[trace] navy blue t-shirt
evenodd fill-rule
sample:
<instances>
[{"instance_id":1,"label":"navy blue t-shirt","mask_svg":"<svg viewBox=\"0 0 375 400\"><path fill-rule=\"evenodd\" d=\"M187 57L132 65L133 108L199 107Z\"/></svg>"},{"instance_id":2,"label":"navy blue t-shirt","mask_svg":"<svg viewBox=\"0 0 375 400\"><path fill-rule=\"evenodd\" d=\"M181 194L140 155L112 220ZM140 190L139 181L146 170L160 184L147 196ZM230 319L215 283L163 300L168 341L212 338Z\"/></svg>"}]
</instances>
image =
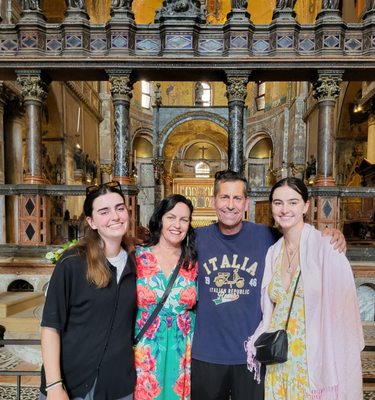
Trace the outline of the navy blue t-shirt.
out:
<instances>
[{"instance_id":1,"label":"navy blue t-shirt","mask_svg":"<svg viewBox=\"0 0 375 400\"><path fill-rule=\"evenodd\" d=\"M246 353L244 349L244 342L255 330L261 319L260 293L266 254L268 249L277 239L277 233L268 227L244 221L240 232L233 235L225 235L221 233L217 224L196 229L196 242L198 253L199 268L198 273L198 304L192 351L192 358L202 361L211 363L233 365L246 363Z\"/></svg>"}]
</instances>

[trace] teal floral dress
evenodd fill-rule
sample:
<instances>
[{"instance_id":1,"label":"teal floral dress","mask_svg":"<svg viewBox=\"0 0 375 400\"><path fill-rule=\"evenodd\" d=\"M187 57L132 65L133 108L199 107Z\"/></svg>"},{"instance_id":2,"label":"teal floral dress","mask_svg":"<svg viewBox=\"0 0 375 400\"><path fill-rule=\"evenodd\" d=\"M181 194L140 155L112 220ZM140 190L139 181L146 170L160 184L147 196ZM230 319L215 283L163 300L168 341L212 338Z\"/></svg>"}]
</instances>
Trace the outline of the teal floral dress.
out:
<instances>
[{"instance_id":1,"label":"teal floral dress","mask_svg":"<svg viewBox=\"0 0 375 400\"><path fill-rule=\"evenodd\" d=\"M163 307L135 348L135 363L137 374L137 380L134 400L190 400L190 394L191 350L192 336L194 328L195 316L192 310L196 302L197 295L196 284L197 265L189 270L181 268L170 293ZM139 247L136 251L137 275L137 299L138 311L136 320L135 335L139 332L160 300L167 286L169 277L165 276L150 247Z\"/></svg>"}]
</instances>

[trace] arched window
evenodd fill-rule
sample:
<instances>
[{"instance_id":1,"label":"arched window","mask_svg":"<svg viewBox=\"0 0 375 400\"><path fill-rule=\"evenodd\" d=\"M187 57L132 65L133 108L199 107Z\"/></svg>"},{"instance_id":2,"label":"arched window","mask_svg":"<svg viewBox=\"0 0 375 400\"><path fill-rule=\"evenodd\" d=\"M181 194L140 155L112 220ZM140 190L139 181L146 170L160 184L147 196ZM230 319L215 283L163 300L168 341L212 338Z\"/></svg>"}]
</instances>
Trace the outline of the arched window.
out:
<instances>
[{"instance_id":1,"label":"arched window","mask_svg":"<svg viewBox=\"0 0 375 400\"><path fill-rule=\"evenodd\" d=\"M202 82L203 90L202 100L203 102L203 106L207 107L211 106L211 88L209 84L204 82Z\"/></svg>"},{"instance_id":2,"label":"arched window","mask_svg":"<svg viewBox=\"0 0 375 400\"><path fill-rule=\"evenodd\" d=\"M150 87L150 83L147 81L141 81L141 95L142 93L141 99L142 107L148 109L150 109L151 99Z\"/></svg>"},{"instance_id":3,"label":"arched window","mask_svg":"<svg viewBox=\"0 0 375 400\"><path fill-rule=\"evenodd\" d=\"M198 178L209 178L210 172L210 168L208 164L208 163L201 161L202 162L198 162L195 167L195 177Z\"/></svg>"},{"instance_id":4,"label":"arched window","mask_svg":"<svg viewBox=\"0 0 375 400\"><path fill-rule=\"evenodd\" d=\"M266 87L266 83L264 82L259 81L257 84L257 94L255 99L257 111L260 111L265 109L265 97Z\"/></svg>"}]
</instances>

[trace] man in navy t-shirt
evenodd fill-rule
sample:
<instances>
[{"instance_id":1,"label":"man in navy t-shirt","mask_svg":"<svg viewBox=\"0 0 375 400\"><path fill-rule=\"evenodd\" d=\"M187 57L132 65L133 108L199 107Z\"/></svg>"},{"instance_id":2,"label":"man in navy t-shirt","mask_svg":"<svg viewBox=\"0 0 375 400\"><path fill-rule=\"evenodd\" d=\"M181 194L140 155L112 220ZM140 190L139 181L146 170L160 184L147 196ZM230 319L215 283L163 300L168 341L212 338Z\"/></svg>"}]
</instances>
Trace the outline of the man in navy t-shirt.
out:
<instances>
[{"instance_id":1,"label":"man in navy t-shirt","mask_svg":"<svg viewBox=\"0 0 375 400\"><path fill-rule=\"evenodd\" d=\"M249 200L247 196L247 180L241 175L233 171L220 171L215 176L213 205L218 217L218 223L196 230L196 244L198 252L198 292L199 296L192 350L192 400L262 400L264 396L263 378L259 384L247 368L244 342L254 331L261 319L260 292L264 268L265 257L269 247L276 241L280 234L265 226L243 221L244 212L248 210Z\"/></svg>"}]
</instances>

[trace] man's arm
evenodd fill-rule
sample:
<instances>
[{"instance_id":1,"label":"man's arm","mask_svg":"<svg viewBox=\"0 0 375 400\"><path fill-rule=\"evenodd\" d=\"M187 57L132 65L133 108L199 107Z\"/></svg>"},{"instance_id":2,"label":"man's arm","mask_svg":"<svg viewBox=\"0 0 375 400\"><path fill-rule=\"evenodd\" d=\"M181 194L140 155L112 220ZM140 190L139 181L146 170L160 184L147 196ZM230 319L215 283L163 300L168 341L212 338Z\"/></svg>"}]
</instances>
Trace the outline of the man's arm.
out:
<instances>
[{"instance_id":1,"label":"man's arm","mask_svg":"<svg viewBox=\"0 0 375 400\"><path fill-rule=\"evenodd\" d=\"M346 240L343 234L340 230L334 228L330 228L326 227L322 232L322 236L332 236L330 243L331 243L334 249L339 251L341 254L342 252L346 253L347 247L347 245Z\"/></svg>"}]
</instances>

